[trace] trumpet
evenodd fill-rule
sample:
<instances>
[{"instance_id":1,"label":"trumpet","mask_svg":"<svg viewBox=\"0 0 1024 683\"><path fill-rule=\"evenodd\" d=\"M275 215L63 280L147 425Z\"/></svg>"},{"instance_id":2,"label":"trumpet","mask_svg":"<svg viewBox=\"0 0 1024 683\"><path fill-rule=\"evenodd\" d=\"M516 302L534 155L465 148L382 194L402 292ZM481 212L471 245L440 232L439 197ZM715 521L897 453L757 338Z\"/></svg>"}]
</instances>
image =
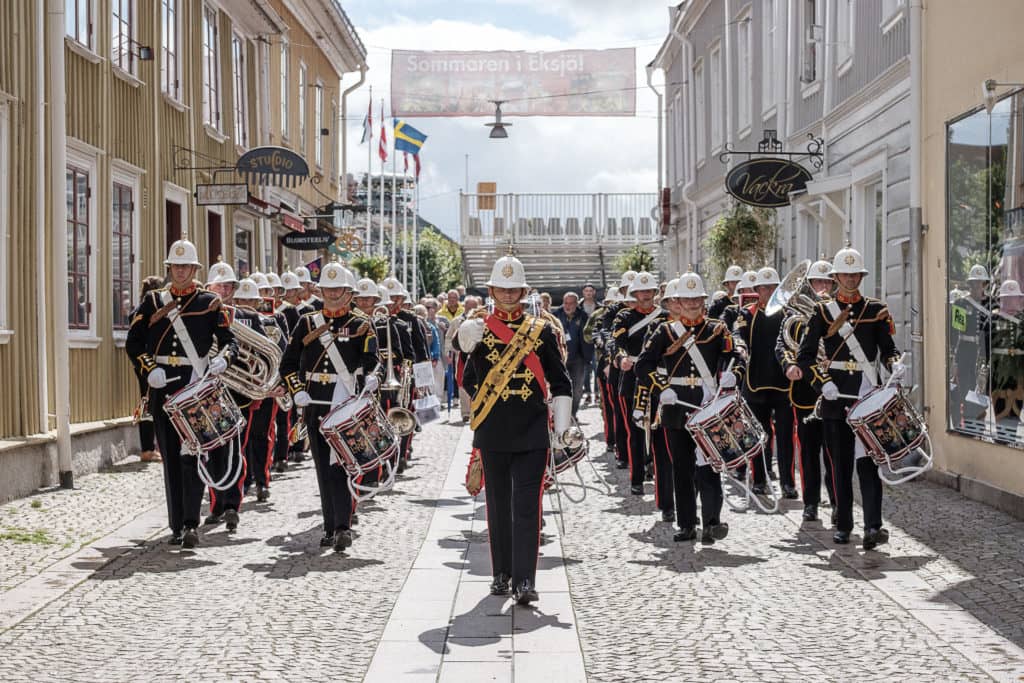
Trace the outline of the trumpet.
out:
<instances>
[{"instance_id":1,"label":"trumpet","mask_svg":"<svg viewBox=\"0 0 1024 683\"><path fill-rule=\"evenodd\" d=\"M387 306L379 305L373 309L373 322L385 325L386 333L386 356L385 363L387 367L385 383L381 386L381 390L398 391L397 404L387 410L386 417L398 437L404 437L413 433L416 426L416 419L413 413L404 407L408 401L406 374L404 366L402 381L398 380L395 375L393 357L393 344L389 310Z\"/></svg>"}]
</instances>

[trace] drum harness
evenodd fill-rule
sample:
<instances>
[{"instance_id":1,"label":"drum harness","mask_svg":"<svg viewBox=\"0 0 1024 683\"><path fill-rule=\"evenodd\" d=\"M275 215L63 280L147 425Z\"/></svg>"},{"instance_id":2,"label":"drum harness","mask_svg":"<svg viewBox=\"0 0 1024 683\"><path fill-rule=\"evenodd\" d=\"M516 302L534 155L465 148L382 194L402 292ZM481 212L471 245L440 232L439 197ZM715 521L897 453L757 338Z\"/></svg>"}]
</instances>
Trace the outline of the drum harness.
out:
<instances>
[{"instance_id":1,"label":"drum harness","mask_svg":"<svg viewBox=\"0 0 1024 683\"><path fill-rule=\"evenodd\" d=\"M200 358L181 315L180 311L175 303L169 290L163 290L160 295L161 301L168 310L167 316L178 339L193 369L193 376L197 381L205 378L208 373L209 359L205 357ZM207 453L200 450L197 454L197 465L199 478L205 486L222 492L235 485L243 474L245 466L245 458L241 453L237 453L235 447L235 439L231 439L228 446L228 458L225 474L219 481L214 479L206 467Z\"/></svg>"}]
</instances>

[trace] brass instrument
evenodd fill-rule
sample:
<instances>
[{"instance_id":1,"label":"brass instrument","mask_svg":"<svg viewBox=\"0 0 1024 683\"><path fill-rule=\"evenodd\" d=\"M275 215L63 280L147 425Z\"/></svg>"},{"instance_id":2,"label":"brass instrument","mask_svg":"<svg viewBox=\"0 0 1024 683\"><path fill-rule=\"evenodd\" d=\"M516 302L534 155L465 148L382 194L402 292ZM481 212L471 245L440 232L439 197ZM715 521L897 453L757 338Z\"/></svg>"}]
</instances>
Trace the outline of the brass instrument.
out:
<instances>
[{"instance_id":1,"label":"brass instrument","mask_svg":"<svg viewBox=\"0 0 1024 683\"><path fill-rule=\"evenodd\" d=\"M402 382L395 377L393 357L393 344L389 308L383 304L373 308L373 322L385 325L386 335L386 379L380 390L398 391L397 404L391 407L386 413L387 420L391 425L397 436L404 437L413 433L416 426L416 419L413 413L404 407L408 402L408 393L405 364L403 363Z\"/></svg>"},{"instance_id":2,"label":"brass instrument","mask_svg":"<svg viewBox=\"0 0 1024 683\"><path fill-rule=\"evenodd\" d=\"M804 324L810 319L818 302L818 297L806 276L812 261L808 259L800 263L788 273L772 295L765 309L765 314L770 316L781 310L792 313L784 322L781 332L784 342L789 349L795 352L800 347L800 342L795 336L796 325Z\"/></svg>"},{"instance_id":3,"label":"brass instrument","mask_svg":"<svg viewBox=\"0 0 1024 683\"><path fill-rule=\"evenodd\" d=\"M266 399L280 383L279 368L282 353L279 346L268 338L236 320L231 323L231 330L238 344L238 355L221 377L225 385L237 392L255 400ZM292 406L291 398L286 394L274 398L282 410L290 410Z\"/></svg>"}]
</instances>

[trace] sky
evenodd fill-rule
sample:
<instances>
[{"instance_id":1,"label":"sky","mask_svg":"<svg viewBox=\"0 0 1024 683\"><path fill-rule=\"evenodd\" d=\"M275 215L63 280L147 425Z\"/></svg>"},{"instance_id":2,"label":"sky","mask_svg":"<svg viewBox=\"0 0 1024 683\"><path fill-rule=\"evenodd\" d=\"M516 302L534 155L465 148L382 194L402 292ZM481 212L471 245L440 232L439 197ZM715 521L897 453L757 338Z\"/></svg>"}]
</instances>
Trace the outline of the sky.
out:
<instances>
[{"instance_id":1,"label":"sky","mask_svg":"<svg viewBox=\"0 0 1024 683\"><path fill-rule=\"evenodd\" d=\"M484 118L414 118L407 121L429 137L421 153L420 214L455 238L458 233L458 191L466 186L466 158L469 154L469 188L482 181L496 182L498 192L655 192L657 188L657 99L646 85L645 65L653 59L668 29L668 5L661 0L342 0L342 4L368 50L367 82L348 98L348 171L358 175L367 169L367 146L359 144L371 85L373 90L375 127L373 171L380 171L376 150L381 96L389 99L391 50L557 50L573 48L597 49L637 47L637 116L633 117L505 117L513 123L507 140L489 140ZM342 84L343 89L357 80L357 75L348 74ZM663 82L660 73L655 75L655 85Z\"/></svg>"}]
</instances>

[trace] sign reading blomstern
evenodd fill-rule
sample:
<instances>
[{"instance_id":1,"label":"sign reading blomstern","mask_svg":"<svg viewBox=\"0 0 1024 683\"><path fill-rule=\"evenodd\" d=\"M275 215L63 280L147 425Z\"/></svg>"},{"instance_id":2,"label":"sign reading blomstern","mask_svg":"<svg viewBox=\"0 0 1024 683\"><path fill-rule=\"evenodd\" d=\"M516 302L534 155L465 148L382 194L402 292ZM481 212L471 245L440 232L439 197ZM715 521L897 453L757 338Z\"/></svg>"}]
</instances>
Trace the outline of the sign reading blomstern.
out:
<instances>
[{"instance_id":1,"label":"sign reading blomstern","mask_svg":"<svg viewBox=\"0 0 1024 683\"><path fill-rule=\"evenodd\" d=\"M283 235L279 238L282 245L288 248L300 250L308 250L323 249L334 242L335 237L331 232L322 230L308 231L302 233L294 232Z\"/></svg>"},{"instance_id":2,"label":"sign reading blomstern","mask_svg":"<svg viewBox=\"0 0 1024 683\"><path fill-rule=\"evenodd\" d=\"M235 170L246 178L246 183L260 185L275 185L285 187L293 187L302 183L309 175L309 167L303 157L286 148L273 146L268 146L252 149L239 158Z\"/></svg>"},{"instance_id":3,"label":"sign reading blomstern","mask_svg":"<svg viewBox=\"0 0 1024 683\"><path fill-rule=\"evenodd\" d=\"M739 201L752 206L766 208L775 208L790 205L790 193L804 190L808 181L812 179L811 173L802 166L787 159L772 157L752 159L739 164L730 171L726 178L726 191Z\"/></svg>"}]
</instances>

